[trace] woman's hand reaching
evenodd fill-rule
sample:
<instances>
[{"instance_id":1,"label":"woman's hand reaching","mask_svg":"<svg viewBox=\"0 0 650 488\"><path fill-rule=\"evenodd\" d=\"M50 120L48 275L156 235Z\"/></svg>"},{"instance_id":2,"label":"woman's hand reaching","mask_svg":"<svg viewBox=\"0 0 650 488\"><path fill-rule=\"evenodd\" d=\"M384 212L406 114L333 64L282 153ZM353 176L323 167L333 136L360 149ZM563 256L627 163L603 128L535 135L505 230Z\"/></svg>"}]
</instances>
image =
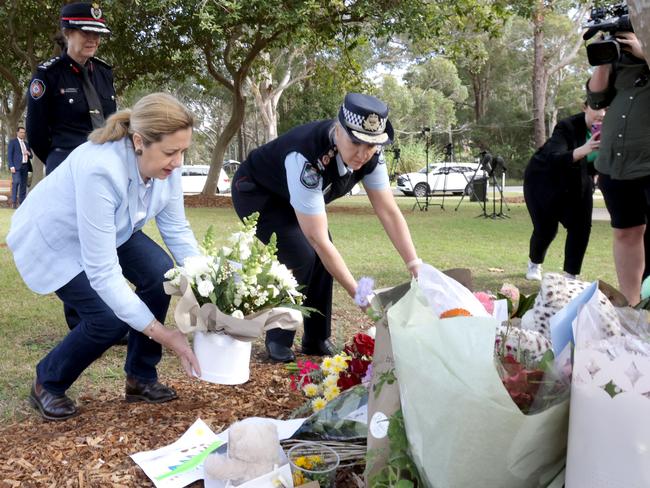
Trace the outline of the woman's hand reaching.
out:
<instances>
[{"instance_id":1,"label":"woman's hand reaching","mask_svg":"<svg viewBox=\"0 0 650 488\"><path fill-rule=\"evenodd\" d=\"M192 377L201 375L200 367L197 359L185 335L177 329L170 329L166 328L155 319L142 333L146 335L151 339L172 350L179 358L182 366L188 376Z\"/></svg>"}]
</instances>

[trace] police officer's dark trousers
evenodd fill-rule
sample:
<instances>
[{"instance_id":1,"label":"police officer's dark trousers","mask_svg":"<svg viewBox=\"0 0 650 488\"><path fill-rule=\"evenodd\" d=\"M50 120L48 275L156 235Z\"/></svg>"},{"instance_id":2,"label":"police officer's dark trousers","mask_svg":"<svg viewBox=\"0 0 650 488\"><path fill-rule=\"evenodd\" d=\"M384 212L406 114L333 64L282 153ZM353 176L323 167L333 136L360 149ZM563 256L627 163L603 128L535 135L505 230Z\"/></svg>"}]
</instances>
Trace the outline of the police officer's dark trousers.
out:
<instances>
[{"instance_id":1,"label":"police officer's dark trousers","mask_svg":"<svg viewBox=\"0 0 650 488\"><path fill-rule=\"evenodd\" d=\"M45 164L46 175L48 175L62 163L73 150L58 148L54 148L48 155Z\"/></svg>"},{"instance_id":2,"label":"police officer's dark trousers","mask_svg":"<svg viewBox=\"0 0 650 488\"><path fill-rule=\"evenodd\" d=\"M246 169L242 166L235 177L232 192L233 204L239 217L243 218L255 212L260 212L257 228L257 237L266 244L274 232L277 237L278 260L292 271L298 283L304 286L300 291L307 296L303 306L312 307L320 312L304 318L304 330L303 343L312 345L329 338L331 334L331 316L333 280L300 228L294 210L287 201L272 195L256 185L251 179L245 177ZM278 329L272 329L266 333L266 342L275 342L288 347L292 346L295 332Z\"/></svg>"},{"instance_id":3,"label":"police officer's dark trousers","mask_svg":"<svg viewBox=\"0 0 650 488\"><path fill-rule=\"evenodd\" d=\"M162 349L160 344L141 333L134 330L116 316L91 287L86 274L82 272L65 285L56 291L57 296L68 306L77 311L81 321L64 339L41 360L36 368L38 380L46 390L54 394L63 394L89 365L130 331L124 368L127 375L145 383L157 382L156 366L161 359ZM171 258L162 248L141 231L137 231L117 251L119 262L126 279L136 286L135 292L160 322L164 323L170 300L163 288L164 275L173 265Z\"/></svg>"},{"instance_id":4,"label":"police officer's dark trousers","mask_svg":"<svg viewBox=\"0 0 650 488\"><path fill-rule=\"evenodd\" d=\"M533 230L530 240L529 259L534 263L543 263L548 249L556 236L560 222L567 229L564 254L564 271L573 275L579 275L589 241L591 229L593 202L591 187L585 189L578 194L556 195L550 198L547 192L538 190L534 183L525 182L524 187L525 200L533 225Z\"/></svg>"}]
</instances>

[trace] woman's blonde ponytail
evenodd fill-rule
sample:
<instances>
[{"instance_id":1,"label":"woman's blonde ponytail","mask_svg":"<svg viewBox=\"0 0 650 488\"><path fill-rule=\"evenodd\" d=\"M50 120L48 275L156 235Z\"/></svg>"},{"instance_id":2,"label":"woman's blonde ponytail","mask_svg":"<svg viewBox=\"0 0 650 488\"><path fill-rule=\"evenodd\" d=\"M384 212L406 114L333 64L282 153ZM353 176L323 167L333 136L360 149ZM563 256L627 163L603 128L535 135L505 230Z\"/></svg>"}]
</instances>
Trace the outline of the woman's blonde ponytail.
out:
<instances>
[{"instance_id":1,"label":"woman's blonde ponytail","mask_svg":"<svg viewBox=\"0 0 650 488\"><path fill-rule=\"evenodd\" d=\"M106 142L116 141L125 137L129 134L129 129L131 114L131 109L125 109L112 114L106 121L104 126L96 129L89 135L88 139L95 144L102 144Z\"/></svg>"},{"instance_id":2,"label":"woman's blonde ponytail","mask_svg":"<svg viewBox=\"0 0 650 488\"><path fill-rule=\"evenodd\" d=\"M165 93L155 93L144 96L131 109L122 110L111 115L106 121L105 126L94 130L88 137L91 142L98 144L114 141L130 136L137 132L143 139L145 145L160 141L162 137L182 129L193 128L194 118L192 112L173 96Z\"/></svg>"}]
</instances>

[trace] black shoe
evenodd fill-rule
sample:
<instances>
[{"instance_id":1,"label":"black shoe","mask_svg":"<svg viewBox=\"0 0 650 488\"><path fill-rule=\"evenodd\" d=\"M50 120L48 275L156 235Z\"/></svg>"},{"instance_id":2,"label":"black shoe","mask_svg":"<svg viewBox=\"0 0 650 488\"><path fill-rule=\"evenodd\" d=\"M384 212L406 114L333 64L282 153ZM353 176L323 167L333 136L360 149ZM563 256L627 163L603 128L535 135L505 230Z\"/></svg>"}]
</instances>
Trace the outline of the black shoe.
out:
<instances>
[{"instance_id":1,"label":"black shoe","mask_svg":"<svg viewBox=\"0 0 650 488\"><path fill-rule=\"evenodd\" d=\"M36 379L32 386L29 398L31 405L38 410L41 415L44 419L53 421L64 420L79 414L77 408L72 400L65 395L55 395L45 390Z\"/></svg>"},{"instance_id":2,"label":"black shoe","mask_svg":"<svg viewBox=\"0 0 650 488\"><path fill-rule=\"evenodd\" d=\"M306 355L327 356L332 356L334 353L334 348L329 339L326 339L321 341L311 342L312 341L302 343L302 353Z\"/></svg>"},{"instance_id":3,"label":"black shoe","mask_svg":"<svg viewBox=\"0 0 650 488\"><path fill-rule=\"evenodd\" d=\"M279 343L270 341L266 343L266 350L271 361L285 363L292 362L295 360L295 356L291 348Z\"/></svg>"},{"instance_id":4,"label":"black shoe","mask_svg":"<svg viewBox=\"0 0 650 488\"><path fill-rule=\"evenodd\" d=\"M168 387L157 381L153 383L144 383L140 382L135 379L127 377L125 389L125 400L128 402L136 402L143 401L149 403L163 403L177 398L177 394L172 388Z\"/></svg>"}]
</instances>

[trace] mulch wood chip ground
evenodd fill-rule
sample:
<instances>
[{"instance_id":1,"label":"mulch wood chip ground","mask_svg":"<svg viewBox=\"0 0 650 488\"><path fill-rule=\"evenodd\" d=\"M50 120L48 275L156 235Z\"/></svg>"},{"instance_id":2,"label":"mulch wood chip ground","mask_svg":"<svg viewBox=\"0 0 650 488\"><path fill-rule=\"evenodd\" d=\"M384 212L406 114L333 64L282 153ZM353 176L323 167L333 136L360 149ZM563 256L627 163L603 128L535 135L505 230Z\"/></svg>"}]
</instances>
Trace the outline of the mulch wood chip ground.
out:
<instances>
[{"instance_id":1,"label":"mulch wood chip ground","mask_svg":"<svg viewBox=\"0 0 650 488\"><path fill-rule=\"evenodd\" d=\"M0 488L17 487L43 487L50 488L67 487L90 488L115 487L150 487L154 485L128 455L138 452L157 449L175 441L199 418L206 422L215 433L221 432L234 422L249 417L288 418L294 410L304 403L304 395L291 390L289 375L284 365L268 363L261 340L253 345L250 381L241 385L227 386L189 379L180 372L173 376L166 375L162 380L177 390L179 398L165 404L125 403L123 390L103 391L97 395L81 395L75 399L80 409L80 415L63 422L45 422L35 412L21 421L0 427ZM335 315L334 320L347 331L341 337L347 337L367 325L359 315L342 312ZM359 487L362 468L339 470L336 487ZM195 488L204 486L200 481L188 486ZM308 357L298 355L298 359Z\"/></svg>"}]
</instances>

